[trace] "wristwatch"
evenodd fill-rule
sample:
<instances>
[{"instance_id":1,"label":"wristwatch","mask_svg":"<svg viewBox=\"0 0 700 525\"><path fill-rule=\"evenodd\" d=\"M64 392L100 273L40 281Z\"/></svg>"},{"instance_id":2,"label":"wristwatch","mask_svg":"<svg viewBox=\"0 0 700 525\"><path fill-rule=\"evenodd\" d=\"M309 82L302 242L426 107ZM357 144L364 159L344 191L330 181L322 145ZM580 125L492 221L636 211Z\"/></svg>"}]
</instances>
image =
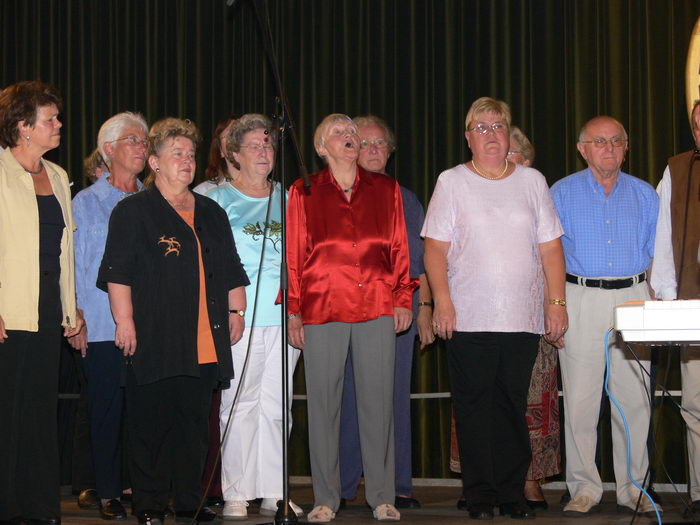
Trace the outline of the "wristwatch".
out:
<instances>
[{"instance_id":1,"label":"wristwatch","mask_svg":"<svg viewBox=\"0 0 700 525\"><path fill-rule=\"evenodd\" d=\"M229 314L236 314L242 317L244 317L245 313L245 310L230 309L229 312Z\"/></svg>"}]
</instances>

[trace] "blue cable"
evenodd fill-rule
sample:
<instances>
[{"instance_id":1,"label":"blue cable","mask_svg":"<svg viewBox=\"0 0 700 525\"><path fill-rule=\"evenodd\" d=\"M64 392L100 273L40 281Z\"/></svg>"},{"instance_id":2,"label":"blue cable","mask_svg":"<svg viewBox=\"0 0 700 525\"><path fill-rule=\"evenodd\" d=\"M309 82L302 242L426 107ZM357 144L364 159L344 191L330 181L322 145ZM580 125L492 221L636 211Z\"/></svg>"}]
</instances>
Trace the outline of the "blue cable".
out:
<instances>
[{"instance_id":1,"label":"blue cable","mask_svg":"<svg viewBox=\"0 0 700 525\"><path fill-rule=\"evenodd\" d=\"M632 476L631 471L631 461L630 457L631 453L630 433L626 417L622 408L610 392L608 386L610 371L609 340L609 336L615 330L612 328L605 333L605 346L606 366L605 379L604 383L605 391L609 398L620 414L624 424L627 446L627 451L626 464L628 477L634 486L638 488L651 502L657 517L658 523L660 525L662 524L661 514L656 504L644 488L637 483Z\"/></svg>"}]
</instances>

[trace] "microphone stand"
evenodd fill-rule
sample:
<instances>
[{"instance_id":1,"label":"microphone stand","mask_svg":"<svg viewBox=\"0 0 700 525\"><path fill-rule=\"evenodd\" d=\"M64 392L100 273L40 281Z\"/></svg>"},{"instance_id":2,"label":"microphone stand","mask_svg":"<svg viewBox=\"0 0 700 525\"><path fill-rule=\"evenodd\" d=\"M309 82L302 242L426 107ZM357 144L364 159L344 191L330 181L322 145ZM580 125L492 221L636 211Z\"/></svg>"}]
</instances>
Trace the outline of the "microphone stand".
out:
<instances>
[{"instance_id":1,"label":"microphone stand","mask_svg":"<svg viewBox=\"0 0 700 525\"><path fill-rule=\"evenodd\" d=\"M288 280L286 258L286 200L284 192L286 187L285 174L285 146L287 133L289 130L296 155L298 165L306 189L310 188L308 172L304 163L285 91L281 79L277 58L275 53L266 0L252 0L254 10L274 79L277 93L276 101L279 107L279 114L276 119L279 125L278 171L282 194L280 201L281 219L281 251L280 284L282 304L281 320L282 332L281 342L282 368L282 432L283 496L273 521L268 525L294 524L301 523L289 504L288 445L289 419L289 374L287 316Z\"/></svg>"}]
</instances>

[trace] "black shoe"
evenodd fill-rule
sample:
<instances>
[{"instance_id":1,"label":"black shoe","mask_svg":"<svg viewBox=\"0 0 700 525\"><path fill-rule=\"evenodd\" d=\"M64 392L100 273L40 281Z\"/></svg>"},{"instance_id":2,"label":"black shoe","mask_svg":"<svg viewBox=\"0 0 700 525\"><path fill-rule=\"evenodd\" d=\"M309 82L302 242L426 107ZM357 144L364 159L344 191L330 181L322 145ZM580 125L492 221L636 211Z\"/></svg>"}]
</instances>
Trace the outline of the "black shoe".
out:
<instances>
[{"instance_id":1,"label":"black shoe","mask_svg":"<svg viewBox=\"0 0 700 525\"><path fill-rule=\"evenodd\" d=\"M27 519L23 522L30 525L61 525L61 517L50 517L49 518L31 519Z\"/></svg>"},{"instance_id":2,"label":"black shoe","mask_svg":"<svg viewBox=\"0 0 700 525\"><path fill-rule=\"evenodd\" d=\"M176 513L172 506L168 505L164 510L163 512L164 518L175 518L176 514Z\"/></svg>"},{"instance_id":3,"label":"black shoe","mask_svg":"<svg viewBox=\"0 0 700 525\"><path fill-rule=\"evenodd\" d=\"M528 506L524 501L518 501L520 502L507 503L499 505L499 512L501 516L509 516L513 519L536 519L536 512Z\"/></svg>"},{"instance_id":4,"label":"black shoe","mask_svg":"<svg viewBox=\"0 0 700 525\"><path fill-rule=\"evenodd\" d=\"M125 509L120 501L116 499L111 499L101 506L100 513L101 518L105 520L123 520L127 518L127 514Z\"/></svg>"},{"instance_id":5,"label":"black shoe","mask_svg":"<svg viewBox=\"0 0 700 525\"><path fill-rule=\"evenodd\" d=\"M689 520L693 519L694 520L700 519L700 500L692 500L690 507L685 509L683 513L683 518Z\"/></svg>"},{"instance_id":6,"label":"black shoe","mask_svg":"<svg viewBox=\"0 0 700 525\"><path fill-rule=\"evenodd\" d=\"M526 503L531 509L535 510L539 509L543 510L547 510L548 508L548 504L546 500L529 500L525 499Z\"/></svg>"},{"instance_id":7,"label":"black shoe","mask_svg":"<svg viewBox=\"0 0 700 525\"><path fill-rule=\"evenodd\" d=\"M138 523L141 525L163 525L164 517L164 513L159 511L149 510L144 510L137 514Z\"/></svg>"},{"instance_id":8,"label":"black shoe","mask_svg":"<svg viewBox=\"0 0 700 525\"><path fill-rule=\"evenodd\" d=\"M421 505L418 500L412 497L396 496L395 499L395 507L399 509L420 509Z\"/></svg>"},{"instance_id":9,"label":"black shoe","mask_svg":"<svg viewBox=\"0 0 700 525\"><path fill-rule=\"evenodd\" d=\"M209 496L207 499L207 506L212 507L214 507L223 506L225 502L222 496Z\"/></svg>"},{"instance_id":10,"label":"black shoe","mask_svg":"<svg viewBox=\"0 0 700 525\"><path fill-rule=\"evenodd\" d=\"M21 525L25 522L21 516L17 516L6 520L0 520L0 525Z\"/></svg>"},{"instance_id":11,"label":"black shoe","mask_svg":"<svg viewBox=\"0 0 700 525\"><path fill-rule=\"evenodd\" d=\"M571 500L571 496L569 491L568 488L567 488L562 495L559 501L560 505L565 505L569 503Z\"/></svg>"},{"instance_id":12,"label":"black shoe","mask_svg":"<svg viewBox=\"0 0 700 525\"><path fill-rule=\"evenodd\" d=\"M459 510L466 511L468 510L467 500L463 497L458 500L456 505Z\"/></svg>"},{"instance_id":13,"label":"black shoe","mask_svg":"<svg viewBox=\"0 0 700 525\"><path fill-rule=\"evenodd\" d=\"M77 501L79 507L85 509L100 509L100 499L96 490L97 489L85 489L80 492L78 496Z\"/></svg>"},{"instance_id":14,"label":"black shoe","mask_svg":"<svg viewBox=\"0 0 700 525\"><path fill-rule=\"evenodd\" d=\"M341 498L340 501L339 505L338 510L343 510L345 509L347 505L347 501L346 498Z\"/></svg>"},{"instance_id":15,"label":"black shoe","mask_svg":"<svg viewBox=\"0 0 700 525\"><path fill-rule=\"evenodd\" d=\"M481 520L493 520L494 518L493 506L486 504L475 504L470 506L469 506L468 510L470 519Z\"/></svg>"},{"instance_id":16,"label":"black shoe","mask_svg":"<svg viewBox=\"0 0 700 525\"><path fill-rule=\"evenodd\" d=\"M176 521L183 521L188 522L194 519L195 521L200 522L209 522L214 520L218 518L218 515L208 507L204 506L198 513L194 510L186 511L176 511Z\"/></svg>"}]
</instances>

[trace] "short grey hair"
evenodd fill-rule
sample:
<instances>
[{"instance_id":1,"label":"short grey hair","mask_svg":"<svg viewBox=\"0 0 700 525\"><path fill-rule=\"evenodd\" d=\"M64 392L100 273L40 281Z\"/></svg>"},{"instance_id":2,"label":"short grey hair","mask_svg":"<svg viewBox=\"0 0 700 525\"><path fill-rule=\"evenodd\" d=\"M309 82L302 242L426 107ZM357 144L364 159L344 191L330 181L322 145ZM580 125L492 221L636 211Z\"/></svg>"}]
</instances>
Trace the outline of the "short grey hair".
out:
<instances>
[{"instance_id":1,"label":"short grey hair","mask_svg":"<svg viewBox=\"0 0 700 525\"><path fill-rule=\"evenodd\" d=\"M395 136L388 124L380 117L370 114L370 115L354 117L353 121L358 129L358 130L366 126L374 125L380 128L384 133L390 153L396 150L396 141Z\"/></svg>"},{"instance_id":2,"label":"short grey hair","mask_svg":"<svg viewBox=\"0 0 700 525\"><path fill-rule=\"evenodd\" d=\"M330 126L337 122L343 122L350 123L356 126L353 121L348 115L337 113L333 113L326 116L317 127L314 134L314 146L317 152L325 161L325 157L321 156L317 149L325 145L325 136Z\"/></svg>"},{"instance_id":3,"label":"short grey hair","mask_svg":"<svg viewBox=\"0 0 700 525\"><path fill-rule=\"evenodd\" d=\"M260 129L264 129L270 138L270 142L276 150L277 143L277 129L274 128L272 120L267 116L260 114L251 113L244 115L233 123L226 138L226 147L230 157L228 160L233 164L236 169L240 169L240 165L230 154L233 152L239 153L246 133Z\"/></svg>"},{"instance_id":4,"label":"short grey hair","mask_svg":"<svg viewBox=\"0 0 700 525\"><path fill-rule=\"evenodd\" d=\"M119 138L123 130L127 127L141 127L147 136L149 131L148 126L144 118L140 113L127 111L116 114L104 122L100 128L97 139L97 149L107 165L111 169L111 159L107 154L104 148L104 144L114 141Z\"/></svg>"},{"instance_id":5,"label":"short grey hair","mask_svg":"<svg viewBox=\"0 0 700 525\"><path fill-rule=\"evenodd\" d=\"M516 143L520 149L520 154L524 160L529 160L531 164L534 163L535 153L534 147L525 134L516 126L512 126L510 129L510 139Z\"/></svg>"}]
</instances>

